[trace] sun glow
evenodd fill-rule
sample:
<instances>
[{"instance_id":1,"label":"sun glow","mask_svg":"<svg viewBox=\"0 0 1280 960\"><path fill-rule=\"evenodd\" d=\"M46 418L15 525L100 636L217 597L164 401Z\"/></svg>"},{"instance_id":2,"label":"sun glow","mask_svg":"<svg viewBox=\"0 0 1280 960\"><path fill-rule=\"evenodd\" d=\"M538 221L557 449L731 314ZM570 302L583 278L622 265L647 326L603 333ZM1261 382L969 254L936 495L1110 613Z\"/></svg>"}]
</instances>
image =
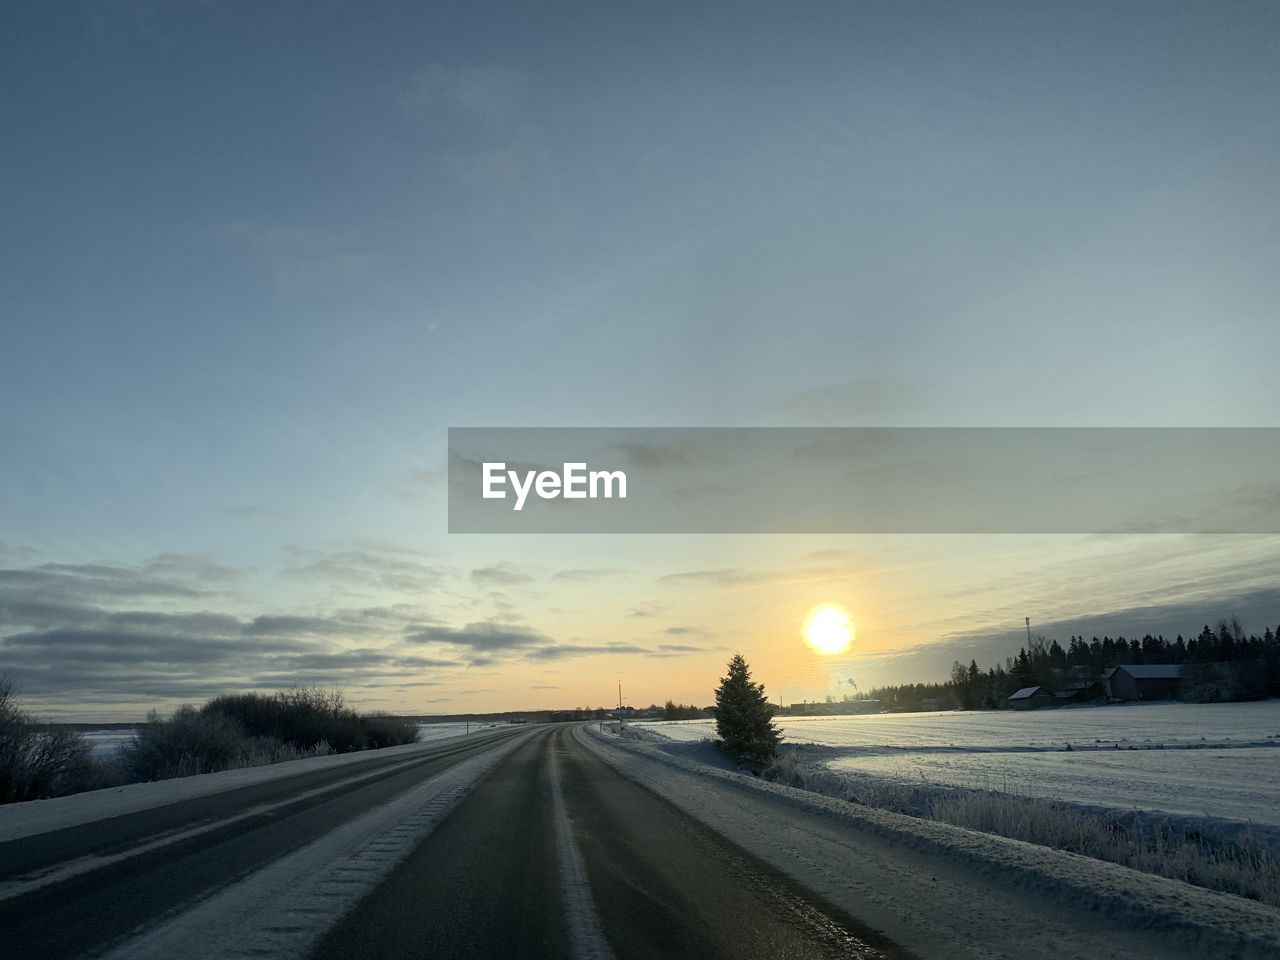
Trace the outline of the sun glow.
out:
<instances>
[{"instance_id":1,"label":"sun glow","mask_svg":"<svg viewBox=\"0 0 1280 960\"><path fill-rule=\"evenodd\" d=\"M815 607L809 611L804 622L803 635L807 644L817 652L824 655L838 654L848 649L854 638L855 629L853 618L845 608L833 603L825 603Z\"/></svg>"}]
</instances>

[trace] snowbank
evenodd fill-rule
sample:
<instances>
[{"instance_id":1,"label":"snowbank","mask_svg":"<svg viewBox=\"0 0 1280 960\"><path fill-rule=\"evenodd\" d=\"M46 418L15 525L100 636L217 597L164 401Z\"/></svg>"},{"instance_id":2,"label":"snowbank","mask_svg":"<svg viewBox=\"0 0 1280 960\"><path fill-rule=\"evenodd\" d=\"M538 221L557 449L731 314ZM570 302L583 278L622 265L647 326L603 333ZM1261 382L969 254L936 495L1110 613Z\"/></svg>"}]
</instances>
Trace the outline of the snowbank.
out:
<instances>
[{"instance_id":1,"label":"snowbank","mask_svg":"<svg viewBox=\"0 0 1280 960\"><path fill-rule=\"evenodd\" d=\"M308 758L264 766L109 788L62 797L0 806L0 842L74 826L320 770L397 758L409 759L415 754L437 749L443 744L440 738L429 742L365 751ZM471 735L472 741L494 736L495 730Z\"/></svg>"},{"instance_id":2,"label":"snowbank","mask_svg":"<svg viewBox=\"0 0 1280 960\"><path fill-rule=\"evenodd\" d=\"M593 730L578 737L610 763L875 929L924 956L1051 958L1173 958L1213 956L1272 958L1280 955L1280 911L1255 902L1060 851L819 796L706 764L657 745L607 738Z\"/></svg>"}]
</instances>

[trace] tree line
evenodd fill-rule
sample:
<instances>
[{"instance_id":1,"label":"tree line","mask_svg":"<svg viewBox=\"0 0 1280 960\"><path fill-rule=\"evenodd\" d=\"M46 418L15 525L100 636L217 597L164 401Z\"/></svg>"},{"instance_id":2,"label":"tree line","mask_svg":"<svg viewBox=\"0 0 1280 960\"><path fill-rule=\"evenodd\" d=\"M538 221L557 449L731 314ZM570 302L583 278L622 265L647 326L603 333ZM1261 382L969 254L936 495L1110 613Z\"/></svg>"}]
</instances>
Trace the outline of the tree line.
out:
<instances>
[{"instance_id":1,"label":"tree line","mask_svg":"<svg viewBox=\"0 0 1280 960\"><path fill-rule=\"evenodd\" d=\"M1246 634L1237 618L1220 621L1216 629L1207 626L1189 640L1180 635L1170 642L1162 635L1145 635L1140 639L1072 636L1065 647L1055 639L1035 636L1013 656L984 670L972 659L968 666L956 661L946 682L879 686L857 697L879 701L884 710L915 711L931 708L954 709L997 709L1006 707L1009 696L1021 688L1040 685L1054 691L1069 683L1101 677L1108 668L1132 664L1177 664L1183 666L1180 699L1195 702L1243 701L1280 696L1280 629L1267 628L1262 635Z\"/></svg>"}]
</instances>

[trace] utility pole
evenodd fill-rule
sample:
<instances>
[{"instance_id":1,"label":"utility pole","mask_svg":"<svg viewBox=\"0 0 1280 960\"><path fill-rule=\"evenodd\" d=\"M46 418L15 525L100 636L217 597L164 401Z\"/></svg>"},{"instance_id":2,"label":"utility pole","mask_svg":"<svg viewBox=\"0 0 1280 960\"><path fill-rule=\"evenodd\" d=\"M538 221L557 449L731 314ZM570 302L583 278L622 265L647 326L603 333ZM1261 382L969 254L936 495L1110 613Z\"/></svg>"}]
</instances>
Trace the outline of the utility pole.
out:
<instances>
[{"instance_id":1,"label":"utility pole","mask_svg":"<svg viewBox=\"0 0 1280 960\"><path fill-rule=\"evenodd\" d=\"M1031 637L1030 624L1029 617L1025 617L1026 628L1027 636L1027 642L1028 652L1030 652L1031 644Z\"/></svg>"}]
</instances>

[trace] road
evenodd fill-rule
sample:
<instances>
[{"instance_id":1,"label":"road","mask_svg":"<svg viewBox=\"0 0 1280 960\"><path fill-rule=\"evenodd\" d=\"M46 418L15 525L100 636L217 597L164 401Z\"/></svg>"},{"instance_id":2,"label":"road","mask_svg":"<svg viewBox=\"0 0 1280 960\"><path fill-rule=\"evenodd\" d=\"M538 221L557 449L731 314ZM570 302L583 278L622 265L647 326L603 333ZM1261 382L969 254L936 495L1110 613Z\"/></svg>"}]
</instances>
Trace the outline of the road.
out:
<instances>
[{"instance_id":1,"label":"road","mask_svg":"<svg viewBox=\"0 0 1280 960\"><path fill-rule=\"evenodd\" d=\"M0 937L6 956L46 958L242 957L391 958L734 958L903 957L907 955L604 762L574 736L573 724L502 731L428 746L414 752L299 775L0 844Z\"/></svg>"}]
</instances>

